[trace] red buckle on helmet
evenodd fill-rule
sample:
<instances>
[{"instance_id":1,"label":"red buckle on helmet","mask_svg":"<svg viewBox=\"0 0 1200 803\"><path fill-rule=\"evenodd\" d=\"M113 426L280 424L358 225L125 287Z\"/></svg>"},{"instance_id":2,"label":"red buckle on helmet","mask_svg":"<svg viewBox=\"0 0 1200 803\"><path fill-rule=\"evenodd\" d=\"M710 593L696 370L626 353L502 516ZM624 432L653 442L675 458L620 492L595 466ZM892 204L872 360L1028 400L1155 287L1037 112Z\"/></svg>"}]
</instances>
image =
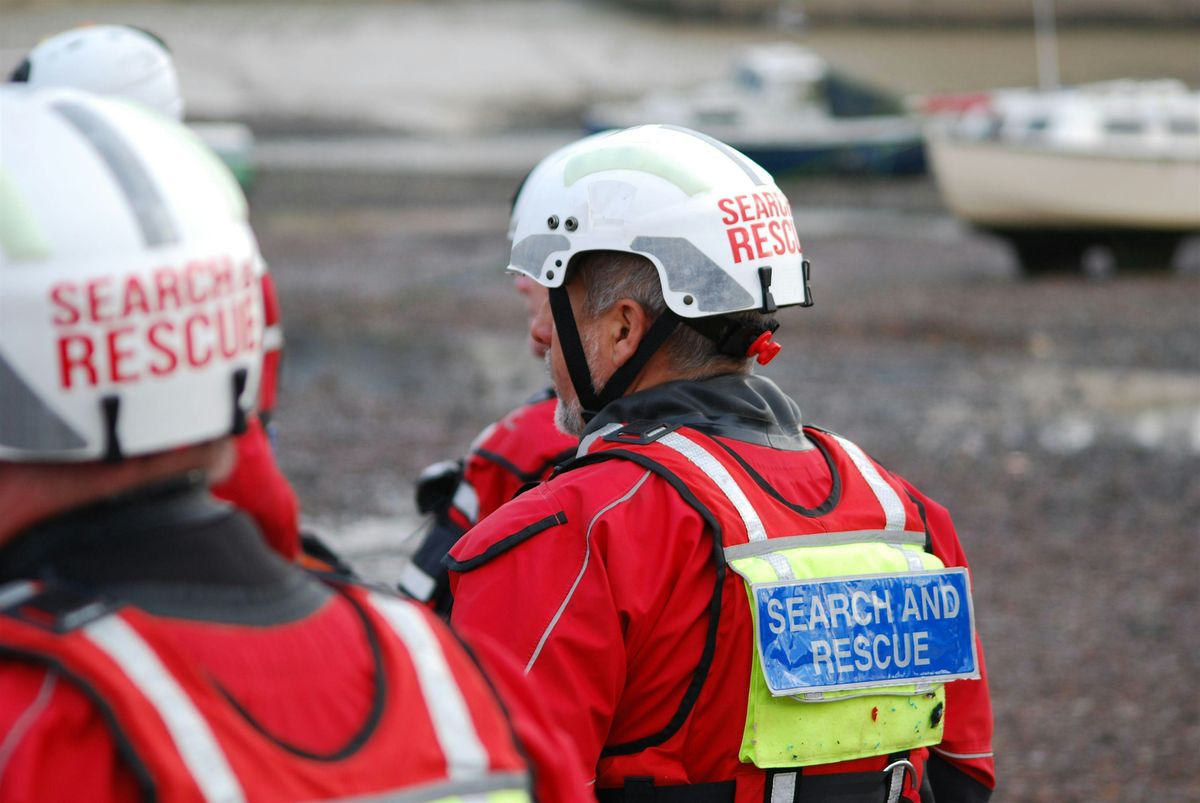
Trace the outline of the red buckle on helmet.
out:
<instances>
[{"instance_id":1,"label":"red buckle on helmet","mask_svg":"<svg viewBox=\"0 0 1200 803\"><path fill-rule=\"evenodd\" d=\"M782 349L782 345L772 340L773 332L768 330L761 333L750 346L746 353L746 357L756 357L759 364L764 365L770 362Z\"/></svg>"}]
</instances>

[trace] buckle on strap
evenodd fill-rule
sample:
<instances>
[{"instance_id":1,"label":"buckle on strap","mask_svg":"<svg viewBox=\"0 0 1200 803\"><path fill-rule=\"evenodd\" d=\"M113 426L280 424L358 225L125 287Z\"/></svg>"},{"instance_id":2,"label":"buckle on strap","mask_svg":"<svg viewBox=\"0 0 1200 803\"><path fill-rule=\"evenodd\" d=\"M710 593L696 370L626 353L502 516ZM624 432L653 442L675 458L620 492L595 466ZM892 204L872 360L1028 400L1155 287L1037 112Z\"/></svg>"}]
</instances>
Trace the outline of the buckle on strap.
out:
<instances>
[{"instance_id":1,"label":"buckle on strap","mask_svg":"<svg viewBox=\"0 0 1200 803\"><path fill-rule=\"evenodd\" d=\"M915 781L916 775L916 768L908 759L900 759L891 763L884 768L885 780L887 791L886 803L898 803L904 788L906 773L912 773Z\"/></svg>"}]
</instances>

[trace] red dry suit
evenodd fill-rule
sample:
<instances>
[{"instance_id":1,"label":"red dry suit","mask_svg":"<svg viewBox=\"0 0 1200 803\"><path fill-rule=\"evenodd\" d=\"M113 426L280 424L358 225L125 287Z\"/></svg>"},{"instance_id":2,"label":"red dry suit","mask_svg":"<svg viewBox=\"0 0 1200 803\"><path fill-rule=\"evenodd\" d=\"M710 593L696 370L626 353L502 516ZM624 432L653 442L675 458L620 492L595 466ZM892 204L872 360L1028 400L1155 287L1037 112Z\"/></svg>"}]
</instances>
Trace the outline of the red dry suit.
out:
<instances>
[{"instance_id":1,"label":"red dry suit","mask_svg":"<svg viewBox=\"0 0 1200 803\"><path fill-rule=\"evenodd\" d=\"M418 506L422 513L433 513L433 519L411 561L402 572L399 583L402 590L444 612L450 607L448 580L442 561L449 550L464 532L514 497L523 486L545 479L557 465L573 455L577 440L560 432L553 422L557 400L551 391L543 391L481 432L472 444L463 464L445 463L426 470L418 484Z\"/></svg>"},{"instance_id":2,"label":"red dry suit","mask_svg":"<svg viewBox=\"0 0 1200 803\"><path fill-rule=\"evenodd\" d=\"M896 757L881 756L793 770L783 793L775 775L739 760L753 651L744 582L725 566L722 548L746 529L727 499L684 460L667 465L662 456L632 442L658 421L707 444L749 488L761 480L753 501L771 535L792 524L796 533L884 527L890 516L844 448L822 432L801 429L798 408L766 378L735 375L698 382L672 382L620 399L602 410L583 437L581 452L594 452L513 501L466 535L451 552L452 621L469 641L478 632L502 639L580 749L583 765L594 767L600 799L673 801L886 800L884 768ZM917 788L926 781L941 801L985 801L995 783L991 747L992 717L986 679L947 684L944 740L930 751L918 747L907 756L917 771L904 776L903 799L916 800ZM967 565L947 511L872 462L902 505L903 521L927 534L929 549L949 567ZM638 422L620 443L605 443L596 435L625 422ZM848 788L867 789L860 797L832 797Z\"/></svg>"},{"instance_id":3,"label":"red dry suit","mask_svg":"<svg viewBox=\"0 0 1200 803\"><path fill-rule=\"evenodd\" d=\"M259 390L258 415L249 418L247 430L234 440L238 458L229 477L211 487L213 495L236 506L251 515L271 547L290 561L296 559L300 554L299 506L295 493L276 462L267 429L276 404L282 356L283 334L279 305L270 273L262 277L265 322L263 364Z\"/></svg>"},{"instance_id":4,"label":"red dry suit","mask_svg":"<svg viewBox=\"0 0 1200 803\"><path fill-rule=\"evenodd\" d=\"M88 508L32 528L0 551L0 780L0 801L273 801L374 798L402 792L420 801L525 786L533 759L538 793L546 800L585 800L583 778L562 757L563 745L544 729L528 694L501 660L492 679L505 691L509 718L488 681L449 631L425 609L385 593L334 580L324 584L269 552L244 517L209 501L201 488L175 486Z\"/></svg>"}]
</instances>

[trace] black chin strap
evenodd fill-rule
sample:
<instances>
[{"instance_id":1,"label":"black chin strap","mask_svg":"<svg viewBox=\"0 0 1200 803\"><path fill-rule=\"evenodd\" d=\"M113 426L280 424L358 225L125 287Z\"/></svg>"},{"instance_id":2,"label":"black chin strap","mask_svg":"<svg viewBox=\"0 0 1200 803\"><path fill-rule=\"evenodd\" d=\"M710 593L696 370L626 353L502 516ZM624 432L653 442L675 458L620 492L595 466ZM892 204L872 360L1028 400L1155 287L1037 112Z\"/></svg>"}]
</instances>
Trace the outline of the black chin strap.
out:
<instances>
[{"instance_id":1,"label":"black chin strap","mask_svg":"<svg viewBox=\"0 0 1200 803\"><path fill-rule=\"evenodd\" d=\"M609 403L622 396L649 360L678 326L680 318L669 309L665 309L648 329L631 358L618 368L598 392L592 382L591 373L565 285L549 289L549 300L562 353L572 384L579 399L584 423L588 422Z\"/></svg>"}]
</instances>

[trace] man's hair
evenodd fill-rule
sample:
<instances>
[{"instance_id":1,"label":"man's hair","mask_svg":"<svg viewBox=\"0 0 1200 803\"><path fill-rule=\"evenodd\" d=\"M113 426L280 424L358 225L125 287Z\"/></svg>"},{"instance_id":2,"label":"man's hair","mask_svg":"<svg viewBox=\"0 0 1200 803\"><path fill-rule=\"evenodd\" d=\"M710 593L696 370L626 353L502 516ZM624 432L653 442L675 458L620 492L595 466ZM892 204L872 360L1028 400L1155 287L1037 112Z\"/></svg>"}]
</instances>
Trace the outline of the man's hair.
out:
<instances>
[{"instance_id":1,"label":"man's hair","mask_svg":"<svg viewBox=\"0 0 1200 803\"><path fill-rule=\"evenodd\" d=\"M568 265L569 276L580 281L585 291L583 312L591 318L601 315L623 298L631 299L643 307L653 321L667 309L657 269L647 258L633 253L613 251L591 251L577 254ZM696 379L723 374L749 371L750 364L748 358L735 358L719 353L714 342L687 325L680 324L663 345L674 370L685 378ZM731 319L763 323L765 329L768 317L754 311L726 315Z\"/></svg>"}]
</instances>

